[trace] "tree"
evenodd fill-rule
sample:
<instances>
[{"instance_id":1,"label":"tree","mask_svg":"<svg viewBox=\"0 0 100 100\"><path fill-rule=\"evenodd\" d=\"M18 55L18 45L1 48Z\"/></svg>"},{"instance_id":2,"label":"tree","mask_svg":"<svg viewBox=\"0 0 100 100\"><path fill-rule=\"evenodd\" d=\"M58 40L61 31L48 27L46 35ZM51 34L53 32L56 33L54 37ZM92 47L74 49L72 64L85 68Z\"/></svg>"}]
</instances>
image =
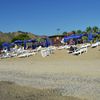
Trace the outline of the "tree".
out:
<instances>
[{"instance_id":1,"label":"tree","mask_svg":"<svg viewBox=\"0 0 100 100\"><path fill-rule=\"evenodd\" d=\"M83 36L82 38L83 42L85 42L89 39L88 38L87 36Z\"/></svg>"},{"instance_id":2,"label":"tree","mask_svg":"<svg viewBox=\"0 0 100 100\"><path fill-rule=\"evenodd\" d=\"M19 35L13 38L12 41L13 42L17 40L27 40L31 38L26 34L19 34Z\"/></svg>"},{"instance_id":3,"label":"tree","mask_svg":"<svg viewBox=\"0 0 100 100\"><path fill-rule=\"evenodd\" d=\"M1 46L3 42L1 40L0 42L0 46Z\"/></svg>"},{"instance_id":4,"label":"tree","mask_svg":"<svg viewBox=\"0 0 100 100\"><path fill-rule=\"evenodd\" d=\"M83 32L81 30L77 30L76 32L77 34L81 34Z\"/></svg>"},{"instance_id":5,"label":"tree","mask_svg":"<svg viewBox=\"0 0 100 100\"><path fill-rule=\"evenodd\" d=\"M86 29L87 34L88 33L92 32L92 29L89 25Z\"/></svg>"},{"instance_id":6,"label":"tree","mask_svg":"<svg viewBox=\"0 0 100 100\"><path fill-rule=\"evenodd\" d=\"M98 32L99 30L100 29L96 26L95 26L92 28L94 33Z\"/></svg>"},{"instance_id":7,"label":"tree","mask_svg":"<svg viewBox=\"0 0 100 100\"><path fill-rule=\"evenodd\" d=\"M94 41L95 41L99 40L100 42L100 34L98 34L94 37Z\"/></svg>"},{"instance_id":8,"label":"tree","mask_svg":"<svg viewBox=\"0 0 100 100\"><path fill-rule=\"evenodd\" d=\"M68 35L68 33L66 32L61 33L64 35Z\"/></svg>"},{"instance_id":9,"label":"tree","mask_svg":"<svg viewBox=\"0 0 100 100\"><path fill-rule=\"evenodd\" d=\"M46 40L44 39L39 37L38 39L37 37L37 41L40 42L44 42Z\"/></svg>"},{"instance_id":10,"label":"tree","mask_svg":"<svg viewBox=\"0 0 100 100\"><path fill-rule=\"evenodd\" d=\"M73 29L72 34L76 34L76 31L74 30Z\"/></svg>"}]
</instances>

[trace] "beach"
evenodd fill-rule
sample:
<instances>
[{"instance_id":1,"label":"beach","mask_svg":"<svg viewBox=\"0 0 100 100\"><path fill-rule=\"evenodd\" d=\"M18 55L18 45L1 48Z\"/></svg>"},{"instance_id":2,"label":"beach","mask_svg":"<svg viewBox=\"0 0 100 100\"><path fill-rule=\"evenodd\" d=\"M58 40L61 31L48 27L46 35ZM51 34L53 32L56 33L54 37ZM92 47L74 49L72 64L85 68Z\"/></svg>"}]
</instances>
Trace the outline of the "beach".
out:
<instances>
[{"instance_id":1,"label":"beach","mask_svg":"<svg viewBox=\"0 0 100 100\"><path fill-rule=\"evenodd\" d=\"M52 53L51 55L44 58L42 57L40 53L39 53L36 55L30 57L22 58L16 58L0 59L0 81L6 81L13 82L21 86L27 86L32 87L38 89L54 89L58 91L63 95L61 96L71 96L79 98L83 100L99 100L100 96L100 47L96 47L98 48L88 48L88 52L78 56L70 54L67 53L67 50L56 50L53 55Z\"/></svg>"}]
</instances>

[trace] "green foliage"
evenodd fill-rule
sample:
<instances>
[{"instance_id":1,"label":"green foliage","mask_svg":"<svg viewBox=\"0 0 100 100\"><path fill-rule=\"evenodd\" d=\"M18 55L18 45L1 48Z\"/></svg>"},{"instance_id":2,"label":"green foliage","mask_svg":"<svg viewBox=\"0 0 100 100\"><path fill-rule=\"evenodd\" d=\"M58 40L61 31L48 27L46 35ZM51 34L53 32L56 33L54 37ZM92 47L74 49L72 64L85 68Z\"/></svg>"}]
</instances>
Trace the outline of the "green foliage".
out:
<instances>
[{"instance_id":1,"label":"green foliage","mask_svg":"<svg viewBox=\"0 0 100 100\"><path fill-rule=\"evenodd\" d=\"M1 41L0 39L0 46L1 48L4 41Z\"/></svg>"},{"instance_id":2,"label":"green foliage","mask_svg":"<svg viewBox=\"0 0 100 100\"><path fill-rule=\"evenodd\" d=\"M66 32L61 33L64 35L68 35L68 33Z\"/></svg>"},{"instance_id":3,"label":"green foliage","mask_svg":"<svg viewBox=\"0 0 100 100\"><path fill-rule=\"evenodd\" d=\"M76 34L76 31L74 30L71 32L74 34Z\"/></svg>"},{"instance_id":4,"label":"green foliage","mask_svg":"<svg viewBox=\"0 0 100 100\"><path fill-rule=\"evenodd\" d=\"M96 35L95 39L94 37L94 42L98 40L100 41L100 34L99 34L97 35Z\"/></svg>"},{"instance_id":5,"label":"green foliage","mask_svg":"<svg viewBox=\"0 0 100 100\"><path fill-rule=\"evenodd\" d=\"M2 43L0 40L0 45L1 47Z\"/></svg>"},{"instance_id":6,"label":"green foliage","mask_svg":"<svg viewBox=\"0 0 100 100\"><path fill-rule=\"evenodd\" d=\"M92 29L89 25L86 29L87 34L88 33L92 32Z\"/></svg>"},{"instance_id":7,"label":"green foliage","mask_svg":"<svg viewBox=\"0 0 100 100\"><path fill-rule=\"evenodd\" d=\"M89 39L88 38L87 36L83 36L82 38L83 42L85 42Z\"/></svg>"},{"instance_id":8,"label":"green foliage","mask_svg":"<svg viewBox=\"0 0 100 100\"><path fill-rule=\"evenodd\" d=\"M19 35L13 38L12 41L13 42L17 40L27 40L31 38L26 34L19 34Z\"/></svg>"},{"instance_id":9,"label":"green foliage","mask_svg":"<svg viewBox=\"0 0 100 100\"><path fill-rule=\"evenodd\" d=\"M81 34L83 32L81 30L77 30L76 32L77 34Z\"/></svg>"},{"instance_id":10,"label":"green foliage","mask_svg":"<svg viewBox=\"0 0 100 100\"><path fill-rule=\"evenodd\" d=\"M46 41L42 38L37 38L37 41L39 42L43 42Z\"/></svg>"},{"instance_id":11,"label":"green foliage","mask_svg":"<svg viewBox=\"0 0 100 100\"><path fill-rule=\"evenodd\" d=\"M96 26L95 26L92 28L94 33L98 32L99 30L100 29Z\"/></svg>"},{"instance_id":12,"label":"green foliage","mask_svg":"<svg viewBox=\"0 0 100 100\"><path fill-rule=\"evenodd\" d=\"M98 36L98 40L100 41L100 34L96 35Z\"/></svg>"},{"instance_id":13,"label":"green foliage","mask_svg":"<svg viewBox=\"0 0 100 100\"><path fill-rule=\"evenodd\" d=\"M99 28L96 26L92 27L88 26L86 29L87 34L88 33L92 32L95 33L99 31Z\"/></svg>"}]
</instances>

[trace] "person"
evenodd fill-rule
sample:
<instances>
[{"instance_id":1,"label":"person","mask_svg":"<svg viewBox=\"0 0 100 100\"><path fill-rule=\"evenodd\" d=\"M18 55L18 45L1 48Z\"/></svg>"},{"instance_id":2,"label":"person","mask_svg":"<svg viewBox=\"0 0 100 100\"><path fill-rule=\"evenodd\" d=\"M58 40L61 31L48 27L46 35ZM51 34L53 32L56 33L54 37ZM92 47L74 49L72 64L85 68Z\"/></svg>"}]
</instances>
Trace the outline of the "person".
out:
<instances>
[{"instance_id":1,"label":"person","mask_svg":"<svg viewBox=\"0 0 100 100\"><path fill-rule=\"evenodd\" d=\"M74 51L74 47L72 45L69 49L69 53L75 52Z\"/></svg>"},{"instance_id":2,"label":"person","mask_svg":"<svg viewBox=\"0 0 100 100\"><path fill-rule=\"evenodd\" d=\"M74 47L72 45L70 48L70 51L74 51Z\"/></svg>"}]
</instances>

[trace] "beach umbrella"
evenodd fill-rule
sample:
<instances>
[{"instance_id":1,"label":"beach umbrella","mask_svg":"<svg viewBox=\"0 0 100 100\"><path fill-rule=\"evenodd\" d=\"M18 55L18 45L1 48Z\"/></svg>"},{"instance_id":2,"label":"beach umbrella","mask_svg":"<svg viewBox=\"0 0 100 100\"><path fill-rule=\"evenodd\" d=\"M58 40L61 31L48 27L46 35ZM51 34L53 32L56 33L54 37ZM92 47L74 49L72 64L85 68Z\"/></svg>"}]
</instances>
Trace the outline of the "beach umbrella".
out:
<instances>
[{"instance_id":1,"label":"beach umbrella","mask_svg":"<svg viewBox=\"0 0 100 100\"><path fill-rule=\"evenodd\" d=\"M13 42L15 43L14 44L21 46L23 46L21 45L25 42L21 40L17 40Z\"/></svg>"},{"instance_id":2,"label":"beach umbrella","mask_svg":"<svg viewBox=\"0 0 100 100\"><path fill-rule=\"evenodd\" d=\"M64 37L64 42L66 42L70 40L71 39L80 39L83 35L84 34L77 35L73 34L67 37Z\"/></svg>"},{"instance_id":3,"label":"beach umbrella","mask_svg":"<svg viewBox=\"0 0 100 100\"><path fill-rule=\"evenodd\" d=\"M23 43L24 41L24 49L26 49L27 43L29 43L28 46L30 43L33 49L34 47L32 44L33 43L37 42L35 38L34 40L32 39L28 40L24 40ZM36 45L35 47L36 48Z\"/></svg>"},{"instance_id":4,"label":"beach umbrella","mask_svg":"<svg viewBox=\"0 0 100 100\"><path fill-rule=\"evenodd\" d=\"M72 36L64 37L64 42L66 42L74 37L71 35Z\"/></svg>"},{"instance_id":5,"label":"beach umbrella","mask_svg":"<svg viewBox=\"0 0 100 100\"><path fill-rule=\"evenodd\" d=\"M27 41L25 39L24 41L24 49L26 49L26 45Z\"/></svg>"},{"instance_id":6,"label":"beach umbrella","mask_svg":"<svg viewBox=\"0 0 100 100\"><path fill-rule=\"evenodd\" d=\"M100 32L96 32L96 34L100 34Z\"/></svg>"},{"instance_id":7,"label":"beach umbrella","mask_svg":"<svg viewBox=\"0 0 100 100\"><path fill-rule=\"evenodd\" d=\"M34 40L32 39L26 41L31 43L32 42L37 42L37 40L35 38Z\"/></svg>"},{"instance_id":8,"label":"beach umbrella","mask_svg":"<svg viewBox=\"0 0 100 100\"><path fill-rule=\"evenodd\" d=\"M10 47L14 47L15 45L15 43L10 43Z\"/></svg>"},{"instance_id":9,"label":"beach umbrella","mask_svg":"<svg viewBox=\"0 0 100 100\"><path fill-rule=\"evenodd\" d=\"M10 43L4 42L2 45L3 48L8 50L9 52L10 50Z\"/></svg>"},{"instance_id":10,"label":"beach umbrella","mask_svg":"<svg viewBox=\"0 0 100 100\"><path fill-rule=\"evenodd\" d=\"M22 44L24 42L21 40L17 40L13 42L16 44Z\"/></svg>"},{"instance_id":11,"label":"beach umbrella","mask_svg":"<svg viewBox=\"0 0 100 100\"><path fill-rule=\"evenodd\" d=\"M9 43L5 42L1 45L4 47L7 46L5 47L9 46Z\"/></svg>"},{"instance_id":12,"label":"beach umbrella","mask_svg":"<svg viewBox=\"0 0 100 100\"><path fill-rule=\"evenodd\" d=\"M94 38L93 37L92 33L89 33L88 36L88 41L90 41Z\"/></svg>"},{"instance_id":13,"label":"beach umbrella","mask_svg":"<svg viewBox=\"0 0 100 100\"><path fill-rule=\"evenodd\" d=\"M47 38L46 37L45 43L45 47L48 47L49 46L49 42Z\"/></svg>"}]
</instances>

